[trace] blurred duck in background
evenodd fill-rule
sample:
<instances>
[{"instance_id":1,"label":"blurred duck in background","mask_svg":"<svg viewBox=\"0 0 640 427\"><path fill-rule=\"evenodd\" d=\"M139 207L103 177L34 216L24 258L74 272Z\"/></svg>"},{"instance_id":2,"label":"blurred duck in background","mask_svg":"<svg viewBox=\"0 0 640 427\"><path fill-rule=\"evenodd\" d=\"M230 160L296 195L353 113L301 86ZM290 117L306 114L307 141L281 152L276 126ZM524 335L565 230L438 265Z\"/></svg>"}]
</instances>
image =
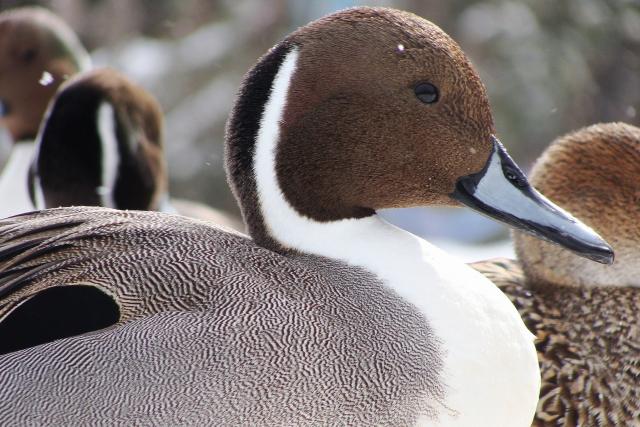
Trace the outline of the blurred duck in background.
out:
<instances>
[{"instance_id":1,"label":"blurred duck in background","mask_svg":"<svg viewBox=\"0 0 640 427\"><path fill-rule=\"evenodd\" d=\"M27 178L34 147L33 143L48 103L60 85L71 76L81 71L88 70L91 66L90 57L72 30L54 14L43 8L31 7L14 9L0 13L0 126L7 130L13 145L0 173L0 218L33 209L28 193Z\"/></svg>"},{"instance_id":2,"label":"blurred duck in background","mask_svg":"<svg viewBox=\"0 0 640 427\"><path fill-rule=\"evenodd\" d=\"M531 183L557 204L577 215L601 234L615 249L616 261L610 266L588 262L561 247L541 241L519 232L514 233L515 247L521 267L514 261L481 262L473 265L501 288L515 304L528 327L535 335L542 376L542 386L534 426L640 426L640 234L640 128L622 123L593 125L557 139L538 160L530 175Z\"/></svg>"},{"instance_id":3,"label":"blurred duck in background","mask_svg":"<svg viewBox=\"0 0 640 427\"><path fill-rule=\"evenodd\" d=\"M51 103L36 142L36 150L30 176L30 184L34 205L41 209L76 205L103 206L112 208L146 210L168 210L166 167L162 151L162 115L160 107L152 96L112 69L97 69L86 73L80 74L62 86Z\"/></svg>"},{"instance_id":4,"label":"blurred duck in background","mask_svg":"<svg viewBox=\"0 0 640 427\"><path fill-rule=\"evenodd\" d=\"M32 201L39 209L73 205L101 206L119 209L152 210L183 214L194 218L212 221L230 228L242 229L241 223L218 211L198 203L180 200L169 200L167 169L163 149L163 118L160 106L153 96L113 69L102 68L78 75L63 85L52 101L37 139L35 155L29 181Z\"/></svg>"}]
</instances>

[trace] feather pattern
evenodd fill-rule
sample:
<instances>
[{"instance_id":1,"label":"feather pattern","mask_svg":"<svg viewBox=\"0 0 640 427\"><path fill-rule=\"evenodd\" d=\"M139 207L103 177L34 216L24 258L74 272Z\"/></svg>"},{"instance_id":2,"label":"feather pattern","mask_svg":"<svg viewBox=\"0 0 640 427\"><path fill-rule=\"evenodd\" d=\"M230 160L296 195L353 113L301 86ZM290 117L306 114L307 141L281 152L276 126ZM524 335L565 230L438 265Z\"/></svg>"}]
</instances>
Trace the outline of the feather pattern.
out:
<instances>
[{"instance_id":1,"label":"feather pattern","mask_svg":"<svg viewBox=\"0 0 640 427\"><path fill-rule=\"evenodd\" d=\"M635 288L613 287L576 287L552 285L532 287L528 284L518 263L511 260L501 259L493 261L484 261L471 265L497 285L512 301L520 313L526 325L536 337L536 345L542 378L540 397L533 426L538 427L558 427L591 426L597 427L640 426L640 320L640 293Z\"/></svg>"},{"instance_id":2,"label":"feather pattern","mask_svg":"<svg viewBox=\"0 0 640 427\"><path fill-rule=\"evenodd\" d=\"M117 302L122 316L113 327L40 345L0 356L0 424L94 424L102 420L117 425L172 425L199 424L222 425L318 425L330 419L341 425L408 425L424 419L434 421L442 409L442 386L437 380L438 340L420 312L363 270L321 257L296 254L284 256L260 247L241 234L225 232L206 223L163 213L119 211L102 208L63 208L24 215L0 221L0 247L11 247L0 256L0 274L17 271L0 302L5 313L27 296L51 286L91 285L107 290Z\"/></svg>"}]
</instances>

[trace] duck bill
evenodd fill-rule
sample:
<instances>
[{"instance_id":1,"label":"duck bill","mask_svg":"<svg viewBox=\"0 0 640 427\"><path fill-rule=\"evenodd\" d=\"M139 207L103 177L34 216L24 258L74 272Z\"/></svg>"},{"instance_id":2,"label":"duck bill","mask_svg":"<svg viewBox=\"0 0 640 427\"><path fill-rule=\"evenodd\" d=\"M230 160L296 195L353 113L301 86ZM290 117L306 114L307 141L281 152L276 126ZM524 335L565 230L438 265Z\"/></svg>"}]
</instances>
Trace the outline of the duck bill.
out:
<instances>
[{"instance_id":1,"label":"duck bill","mask_svg":"<svg viewBox=\"0 0 640 427\"><path fill-rule=\"evenodd\" d=\"M560 245L583 257L605 264L613 264L614 256L612 248L593 230L550 201L532 187L522 172L510 157L498 139L493 137L493 150L486 165L480 172L460 178L451 197L476 211L540 238Z\"/></svg>"}]
</instances>

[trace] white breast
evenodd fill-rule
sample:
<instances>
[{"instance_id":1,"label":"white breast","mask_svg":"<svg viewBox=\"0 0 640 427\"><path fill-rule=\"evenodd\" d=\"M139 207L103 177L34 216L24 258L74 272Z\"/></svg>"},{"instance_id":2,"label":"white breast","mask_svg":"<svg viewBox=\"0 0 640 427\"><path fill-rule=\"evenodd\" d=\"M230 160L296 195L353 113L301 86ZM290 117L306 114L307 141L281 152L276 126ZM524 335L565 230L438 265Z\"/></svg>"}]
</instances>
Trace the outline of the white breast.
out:
<instances>
[{"instance_id":1,"label":"white breast","mask_svg":"<svg viewBox=\"0 0 640 427\"><path fill-rule=\"evenodd\" d=\"M31 163L34 150L34 142L21 142L15 144L3 169L0 176L0 218L4 218L13 215L33 210L34 207L29 196L28 187L28 174Z\"/></svg>"}]
</instances>

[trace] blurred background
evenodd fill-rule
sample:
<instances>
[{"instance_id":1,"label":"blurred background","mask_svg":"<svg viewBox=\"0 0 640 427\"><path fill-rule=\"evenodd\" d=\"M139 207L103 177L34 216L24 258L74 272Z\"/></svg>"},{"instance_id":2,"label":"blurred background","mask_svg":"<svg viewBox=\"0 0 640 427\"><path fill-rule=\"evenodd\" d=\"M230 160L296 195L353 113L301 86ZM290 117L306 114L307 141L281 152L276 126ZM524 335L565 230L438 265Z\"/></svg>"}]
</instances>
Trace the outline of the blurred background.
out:
<instances>
[{"instance_id":1,"label":"blurred background","mask_svg":"<svg viewBox=\"0 0 640 427\"><path fill-rule=\"evenodd\" d=\"M436 23L455 39L475 64L488 90L500 138L518 163L526 170L552 139L574 129L597 122L624 121L639 126L640 102L640 0L535 0L521 1L499 0L397 0L364 2L343 0L58 0L40 1L0 0L0 9L28 5L39 5L49 8L68 22L91 52L96 66L108 65L122 71L157 97L165 112L165 142L173 195L206 203L235 215L239 213L225 180L223 165L224 124L242 76L259 56L293 29L333 11L356 5L389 6L411 11ZM423 236L466 261L513 254L506 229L465 209L435 209L403 210L383 213L393 222Z\"/></svg>"}]
</instances>

